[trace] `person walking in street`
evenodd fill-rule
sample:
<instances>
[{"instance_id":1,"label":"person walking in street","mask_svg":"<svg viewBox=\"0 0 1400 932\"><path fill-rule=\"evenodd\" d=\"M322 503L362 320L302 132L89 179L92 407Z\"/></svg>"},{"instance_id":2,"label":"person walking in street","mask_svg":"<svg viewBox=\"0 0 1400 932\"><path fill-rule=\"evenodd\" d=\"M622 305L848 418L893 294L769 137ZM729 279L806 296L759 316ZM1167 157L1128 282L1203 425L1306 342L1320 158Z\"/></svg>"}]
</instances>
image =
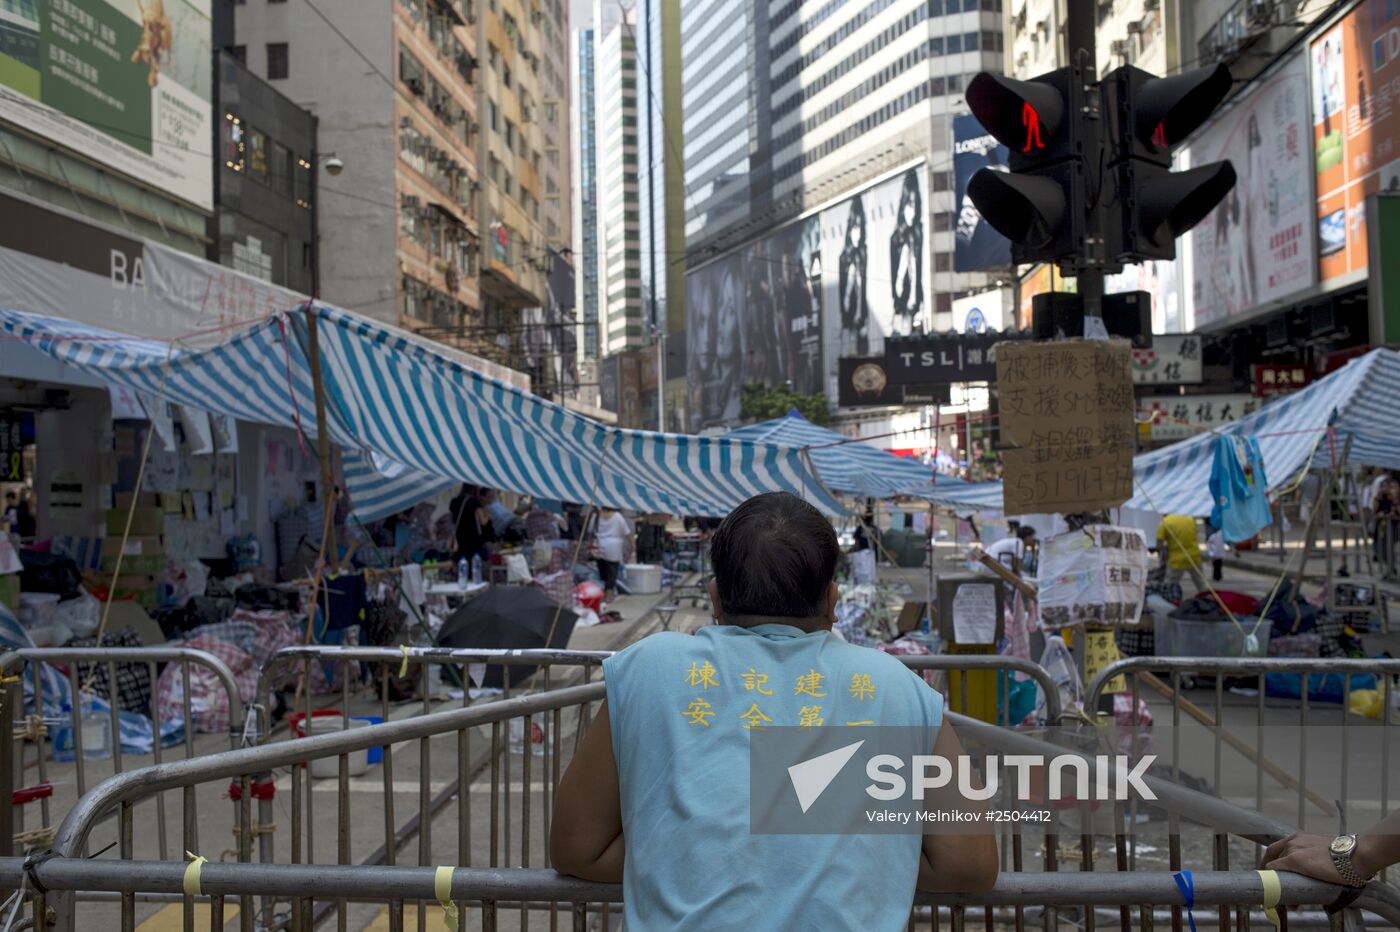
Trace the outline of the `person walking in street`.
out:
<instances>
[{"instance_id":1,"label":"person walking in street","mask_svg":"<svg viewBox=\"0 0 1400 932\"><path fill-rule=\"evenodd\" d=\"M1162 518L1157 533L1158 551L1167 566L1166 581L1169 585L1179 585L1186 574L1190 573L1198 592L1207 588L1201 570L1202 564L1196 518L1187 515L1169 514Z\"/></svg>"},{"instance_id":2,"label":"person walking in street","mask_svg":"<svg viewBox=\"0 0 1400 932\"><path fill-rule=\"evenodd\" d=\"M1037 534L1033 527L1020 525L1007 535L986 548L984 552L1012 572L1022 576L1025 572L1030 549L1034 546ZM975 567L978 572L988 574L992 571L979 563Z\"/></svg>"},{"instance_id":3,"label":"person walking in street","mask_svg":"<svg viewBox=\"0 0 1400 932\"><path fill-rule=\"evenodd\" d=\"M715 622L691 635L665 631L645 638L604 661L607 696L560 783L550 832L551 863L561 872L597 882L623 882L626 929L731 928L856 928L888 932L906 928L915 890L970 893L990 890L998 874L996 844L982 803L969 800L953 783L921 803L928 812L961 807L982 818L956 833L920 833L765 834L750 828L750 730L788 726L881 725L919 729L935 757L955 760L964 753L952 726L944 721L942 696L894 657L846 643L831 633L838 593L834 578L840 549L832 525L813 506L786 492L761 494L737 507L713 534L710 551L714 577L709 586ZM772 775L795 810L797 801L786 788L791 772Z\"/></svg>"},{"instance_id":4,"label":"person walking in street","mask_svg":"<svg viewBox=\"0 0 1400 932\"><path fill-rule=\"evenodd\" d=\"M1372 504L1373 516L1373 541L1374 559L1380 564L1380 572L1387 577L1393 575L1395 546L1397 524L1400 523L1400 486L1392 479L1387 478L1379 487Z\"/></svg>"},{"instance_id":5,"label":"person walking in street","mask_svg":"<svg viewBox=\"0 0 1400 932\"><path fill-rule=\"evenodd\" d=\"M605 592L605 601L615 600L619 571L632 541L632 525L619 511L604 507L599 513L596 532L598 552L596 562Z\"/></svg>"},{"instance_id":6,"label":"person walking in street","mask_svg":"<svg viewBox=\"0 0 1400 932\"><path fill-rule=\"evenodd\" d=\"M1211 527L1206 544L1207 557L1210 559L1212 568L1212 581L1218 583L1223 580L1223 561L1225 554L1225 543L1222 528Z\"/></svg>"}]
</instances>

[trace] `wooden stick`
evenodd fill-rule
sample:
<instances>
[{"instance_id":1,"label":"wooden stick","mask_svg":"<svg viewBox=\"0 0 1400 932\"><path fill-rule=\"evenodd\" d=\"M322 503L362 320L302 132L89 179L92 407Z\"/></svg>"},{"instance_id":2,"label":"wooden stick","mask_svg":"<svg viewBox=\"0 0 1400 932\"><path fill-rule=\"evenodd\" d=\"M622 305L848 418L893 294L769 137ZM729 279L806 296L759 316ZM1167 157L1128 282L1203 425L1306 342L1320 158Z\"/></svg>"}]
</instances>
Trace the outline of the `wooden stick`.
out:
<instances>
[{"instance_id":1,"label":"wooden stick","mask_svg":"<svg viewBox=\"0 0 1400 932\"><path fill-rule=\"evenodd\" d=\"M978 552L977 557L978 561L988 568L1004 582L1015 588L1024 596L1029 599L1036 599L1038 594L1038 588L1018 575L984 552Z\"/></svg>"},{"instance_id":2,"label":"wooden stick","mask_svg":"<svg viewBox=\"0 0 1400 932\"><path fill-rule=\"evenodd\" d=\"M1138 673L1139 678L1153 690L1172 700L1193 719L1208 727L1217 728L1222 739L1282 785L1290 789L1300 789L1300 784L1287 772L1260 754L1250 745L1217 723L1212 715L1184 697L1177 695L1172 687L1153 674L1145 671ZM1327 816L1335 816L1337 811L1333 803L1306 787L1301 787L1308 800Z\"/></svg>"}]
</instances>

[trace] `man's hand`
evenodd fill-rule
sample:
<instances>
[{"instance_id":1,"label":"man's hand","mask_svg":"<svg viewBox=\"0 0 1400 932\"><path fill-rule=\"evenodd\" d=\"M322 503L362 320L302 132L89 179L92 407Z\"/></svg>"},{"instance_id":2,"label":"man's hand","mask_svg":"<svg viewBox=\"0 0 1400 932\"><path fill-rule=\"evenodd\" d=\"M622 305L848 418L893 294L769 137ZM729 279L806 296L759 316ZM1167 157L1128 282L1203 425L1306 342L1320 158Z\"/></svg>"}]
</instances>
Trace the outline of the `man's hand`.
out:
<instances>
[{"instance_id":1,"label":"man's hand","mask_svg":"<svg viewBox=\"0 0 1400 932\"><path fill-rule=\"evenodd\" d=\"M1335 884L1346 885L1331 858L1328 848L1334 836L1304 833L1297 833L1270 845L1266 850L1263 859L1263 869L1294 872Z\"/></svg>"}]
</instances>

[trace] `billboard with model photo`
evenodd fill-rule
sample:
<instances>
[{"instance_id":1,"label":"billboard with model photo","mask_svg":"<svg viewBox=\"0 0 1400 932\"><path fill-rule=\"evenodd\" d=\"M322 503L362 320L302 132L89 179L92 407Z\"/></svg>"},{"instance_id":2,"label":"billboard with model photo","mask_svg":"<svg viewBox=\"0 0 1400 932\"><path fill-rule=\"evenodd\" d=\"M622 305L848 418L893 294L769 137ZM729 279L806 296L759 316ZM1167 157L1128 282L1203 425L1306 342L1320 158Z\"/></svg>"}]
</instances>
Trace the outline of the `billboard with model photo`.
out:
<instances>
[{"instance_id":1,"label":"billboard with model photo","mask_svg":"<svg viewBox=\"0 0 1400 932\"><path fill-rule=\"evenodd\" d=\"M926 228L927 178L922 164L902 170L865 189L686 274L687 343L691 430L738 421L740 387L745 384L791 385L795 391L810 394L824 391L836 399L837 360L843 356L879 356L887 336L910 334L928 329L930 301Z\"/></svg>"},{"instance_id":2,"label":"billboard with model photo","mask_svg":"<svg viewBox=\"0 0 1400 932\"><path fill-rule=\"evenodd\" d=\"M1368 252L1364 201L1368 194L1400 191L1400 27L1400 6L1390 0L1364 0L1311 45L1313 144L1315 148L1319 279L1324 282L1367 268Z\"/></svg>"}]
</instances>

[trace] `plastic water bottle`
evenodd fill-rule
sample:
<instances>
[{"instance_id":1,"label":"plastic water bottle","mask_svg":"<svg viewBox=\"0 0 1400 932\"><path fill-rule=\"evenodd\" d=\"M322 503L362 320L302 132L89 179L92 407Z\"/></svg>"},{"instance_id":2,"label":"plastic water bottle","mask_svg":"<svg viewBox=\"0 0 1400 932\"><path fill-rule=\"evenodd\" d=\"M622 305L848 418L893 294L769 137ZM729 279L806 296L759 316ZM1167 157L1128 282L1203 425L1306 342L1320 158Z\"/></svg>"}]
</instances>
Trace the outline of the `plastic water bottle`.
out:
<instances>
[{"instance_id":1,"label":"plastic water bottle","mask_svg":"<svg viewBox=\"0 0 1400 932\"><path fill-rule=\"evenodd\" d=\"M468 580L469 566L466 558L463 557L458 560L456 580L459 590L465 590Z\"/></svg>"},{"instance_id":2,"label":"plastic water bottle","mask_svg":"<svg viewBox=\"0 0 1400 932\"><path fill-rule=\"evenodd\" d=\"M471 579L475 582L482 582L482 563L479 555L474 555L471 564Z\"/></svg>"},{"instance_id":3,"label":"plastic water bottle","mask_svg":"<svg viewBox=\"0 0 1400 932\"><path fill-rule=\"evenodd\" d=\"M113 740L109 712L98 710L92 703L85 703L79 724L83 745L83 756L88 759L109 759L113 753Z\"/></svg>"}]
</instances>

